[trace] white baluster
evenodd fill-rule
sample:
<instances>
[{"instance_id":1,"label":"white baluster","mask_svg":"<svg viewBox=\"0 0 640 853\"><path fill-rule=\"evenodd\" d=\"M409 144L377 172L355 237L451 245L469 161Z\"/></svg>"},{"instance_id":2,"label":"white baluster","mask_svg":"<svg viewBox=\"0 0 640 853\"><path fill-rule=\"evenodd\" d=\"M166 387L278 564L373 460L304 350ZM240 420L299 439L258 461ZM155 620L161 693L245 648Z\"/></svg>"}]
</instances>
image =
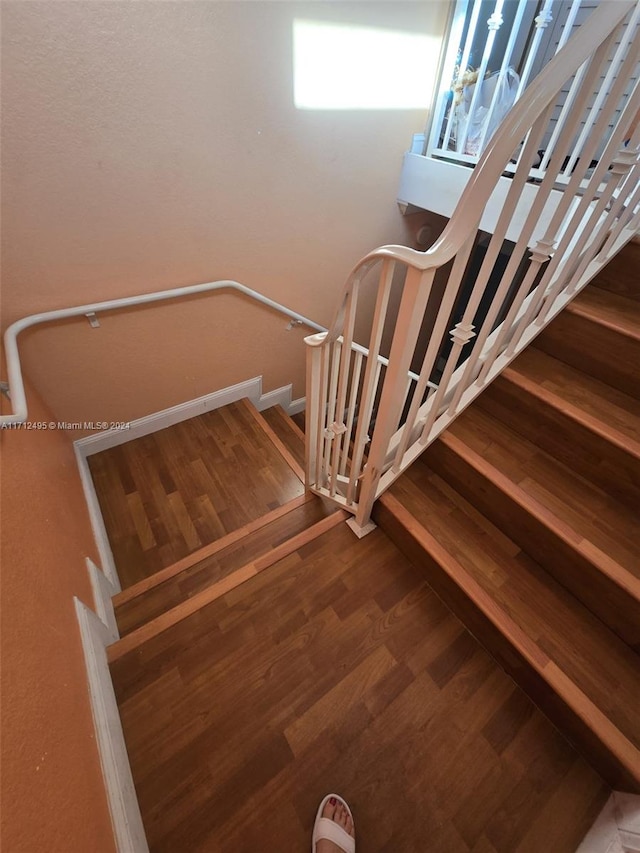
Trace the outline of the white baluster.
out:
<instances>
[{"instance_id":1,"label":"white baluster","mask_svg":"<svg viewBox=\"0 0 640 853\"><path fill-rule=\"evenodd\" d=\"M432 117L428 144L426 153L431 156L436 150L440 150L440 138L443 134L442 148L446 149L450 138L453 116L453 105L451 85L454 77L457 57L469 4L468 0L456 4L447 44L446 53L439 75L439 92L435 100L435 111ZM449 114L446 126L444 128L446 105L450 106Z\"/></svg>"},{"instance_id":2,"label":"white baluster","mask_svg":"<svg viewBox=\"0 0 640 853\"><path fill-rule=\"evenodd\" d=\"M500 83L506 77L507 71L511 63L513 51L519 32L523 16L528 4L528 0L520 0L516 12L512 25L500 68L498 72L498 80L490 104L484 127L479 143L479 151L484 150L488 130L491 125L497 104L497 100L501 89Z\"/></svg>"},{"instance_id":3,"label":"white baluster","mask_svg":"<svg viewBox=\"0 0 640 853\"><path fill-rule=\"evenodd\" d=\"M360 476L365 447L368 440L368 430L377 391L377 385L380 373L381 365L378 359L395 266L391 260L384 260L382 266L379 281L369 346L369 352L365 372L352 462L347 493L347 503L351 504L355 499L358 480Z\"/></svg>"},{"instance_id":4,"label":"white baluster","mask_svg":"<svg viewBox=\"0 0 640 853\"><path fill-rule=\"evenodd\" d=\"M606 258L607 243L601 245L603 236L610 234L611 230L623 209L629 189L628 183L635 185L637 192L640 188L640 184L634 181L627 181L629 175L638 158L636 153L623 147L619 152L617 157L613 160L610 171L611 177L592 214L592 220L600 226L589 233L589 222L584 230L591 243L582 255L574 273L568 280L564 288L564 293L574 295L583 274L595 256L599 254ZM603 211L608 207L608 212L603 217ZM617 198L612 201L613 195L618 192Z\"/></svg>"},{"instance_id":5,"label":"white baluster","mask_svg":"<svg viewBox=\"0 0 640 853\"><path fill-rule=\"evenodd\" d=\"M468 239L466 243L456 255L454 262L428 344L414 396L404 428L402 429L394 459L393 468L395 472L399 471L405 453L409 444L412 440L423 398L428 385L448 322L457 300L465 269L476 238L475 232Z\"/></svg>"},{"instance_id":6,"label":"white baluster","mask_svg":"<svg viewBox=\"0 0 640 853\"><path fill-rule=\"evenodd\" d=\"M534 21L535 25L535 30L520 77L520 81L516 95L516 101L520 98L522 93L527 86L533 65L544 34L546 29L552 20L552 8L554 0L546 0L540 12Z\"/></svg>"},{"instance_id":7,"label":"white baluster","mask_svg":"<svg viewBox=\"0 0 640 853\"><path fill-rule=\"evenodd\" d=\"M391 438L398 425L404 400L405 384L433 281L434 270L422 270L410 268L407 272L389 357L389 365L386 371L366 468L363 474L359 503L354 528L362 530L368 522Z\"/></svg>"},{"instance_id":8,"label":"white baluster","mask_svg":"<svg viewBox=\"0 0 640 853\"><path fill-rule=\"evenodd\" d=\"M515 173L477 280L476 287L484 289L490 278L502 247L505 233L519 202L522 191L528 178L530 165L534 160L541 139L553 109L551 105L539 116L529 134L518 168ZM476 367L486 341L493 328L496 319L503 308L517 271L525 254L528 242L537 220L531 214L526 221L499 283L486 316L479 331L473 348L466 362L461 380L449 406L449 413L454 413L463 393L476 374ZM541 212L545 199L545 195L541 187L536 200L536 207ZM478 377L481 385L483 380Z\"/></svg>"},{"instance_id":9,"label":"white baluster","mask_svg":"<svg viewBox=\"0 0 640 853\"><path fill-rule=\"evenodd\" d=\"M362 353L354 350L355 355L352 372L350 394L348 406L347 429L344 440L339 470L339 475L344 476L346 472L349 456L349 445L353 431L353 427L359 393L360 380L363 360L364 357Z\"/></svg>"},{"instance_id":10,"label":"white baluster","mask_svg":"<svg viewBox=\"0 0 640 853\"><path fill-rule=\"evenodd\" d=\"M304 338L307 345L307 355L306 386L307 390L305 452L306 487L310 488L317 484L317 458L319 425L325 401L321 397L321 366L323 357L321 344L326 337L326 332Z\"/></svg>"},{"instance_id":11,"label":"white baluster","mask_svg":"<svg viewBox=\"0 0 640 853\"><path fill-rule=\"evenodd\" d=\"M336 433L335 417L337 398L337 390L342 344L340 338L331 344L330 367L330 376L327 400L327 410L324 434L323 456L322 487L331 488L330 475L330 468L331 452Z\"/></svg>"},{"instance_id":12,"label":"white baluster","mask_svg":"<svg viewBox=\"0 0 640 853\"><path fill-rule=\"evenodd\" d=\"M496 0L496 4L493 12L487 22L489 30L481 63L478 69L478 75L476 83L468 110L468 120L466 123L462 138L457 140L457 150L462 153L468 153L465 151L468 138L472 118L478 105L482 90L482 83L486 73L489 60L497 32L503 22L502 13L502 8L504 4L504 0Z\"/></svg>"},{"instance_id":13,"label":"white baluster","mask_svg":"<svg viewBox=\"0 0 640 853\"><path fill-rule=\"evenodd\" d=\"M334 433L330 477L330 492L332 497L335 495L338 481L339 466L343 437L347 430L344 420L350 367L355 319L358 301L359 281L357 281L351 290L346 310L341 350L341 359L339 367L336 408L334 416L335 422L332 426Z\"/></svg>"},{"instance_id":14,"label":"white baluster","mask_svg":"<svg viewBox=\"0 0 640 853\"><path fill-rule=\"evenodd\" d=\"M469 23L469 27L459 66L459 72L462 76L467 69L472 46L475 35L482 3L482 0L474 0L471 17ZM455 107L453 101L450 111L442 147L445 151L448 149L455 118Z\"/></svg>"},{"instance_id":15,"label":"white baluster","mask_svg":"<svg viewBox=\"0 0 640 853\"><path fill-rule=\"evenodd\" d=\"M572 29L575 23L576 19L581 7L582 0L573 0L568 12L567 17L561 31L555 53L557 54L565 45L572 33Z\"/></svg>"}]
</instances>

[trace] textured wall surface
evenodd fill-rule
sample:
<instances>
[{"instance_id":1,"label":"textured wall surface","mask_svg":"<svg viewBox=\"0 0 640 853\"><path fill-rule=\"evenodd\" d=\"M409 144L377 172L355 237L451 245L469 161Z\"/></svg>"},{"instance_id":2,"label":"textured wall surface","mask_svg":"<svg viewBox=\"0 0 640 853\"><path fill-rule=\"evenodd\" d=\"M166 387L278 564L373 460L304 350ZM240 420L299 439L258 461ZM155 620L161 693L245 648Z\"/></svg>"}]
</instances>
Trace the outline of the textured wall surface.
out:
<instances>
[{"instance_id":1,"label":"textured wall surface","mask_svg":"<svg viewBox=\"0 0 640 853\"><path fill-rule=\"evenodd\" d=\"M297 16L440 35L445 25L447 2L308 3L304 2L17 2L2 0L2 152L2 325L35 312L223 278L236 279L327 325L347 273L362 254L379 244L412 240L394 203L403 152L428 118L425 110L300 112L293 105L292 26ZM113 843L91 723L85 676L72 596L92 603L83 562L93 545L69 439L79 436L51 432L10 431L1 435L2 463L3 849L15 853L111 853ZM28 331L21 340L31 420L130 420L262 373L265 391L293 381L295 396L304 394L303 330L285 331L286 320L235 296L227 295L103 316L96 331L84 319Z\"/></svg>"},{"instance_id":2,"label":"textured wall surface","mask_svg":"<svg viewBox=\"0 0 640 853\"><path fill-rule=\"evenodd\" d=\"M2 572L0 645L2 664L1 815L0 848L8 853L112 853L114 845L90 709L85 667L72 596L94 606L84 561L86 555L96 559L88 517L71 445L62 433L55 431L1 430L0 435L2 536L1 551ZM52 416L29 387L33 419L48 422Z\"/></svg>"},{"instance_id":3,"label":"textured wall surface","mask_svg":"<svg viewBox=\"0 0 640 853\"><path fill-rule=\"evenodd\" d=\"M446 2L309 3L305 2L11 2L2 2L2 130L2 287L4 324L33 312L221 278L234 278L326 325L349 270L362 255L379 244L412 241L394 201L403 152L427 119L427 110L304 111L294 108L292 29L297 17L440 36L446 23ZM303 394L304 330L285 331L286 321L240 299L215 298L103 317L99 331L80 319L23 335L25 369L57 417L66 420L128 420L263 373L266 390L294 381L294 396Z\"/></svg>"}]
</instances>

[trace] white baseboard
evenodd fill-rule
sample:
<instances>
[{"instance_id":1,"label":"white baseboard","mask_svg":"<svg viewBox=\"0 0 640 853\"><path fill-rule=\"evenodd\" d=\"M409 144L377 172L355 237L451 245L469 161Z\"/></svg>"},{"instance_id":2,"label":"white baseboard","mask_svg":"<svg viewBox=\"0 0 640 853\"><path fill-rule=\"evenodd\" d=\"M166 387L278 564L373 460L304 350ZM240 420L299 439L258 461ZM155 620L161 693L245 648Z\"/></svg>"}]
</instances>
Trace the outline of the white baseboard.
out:
<instances>
[{"instance_id":1,"label":"white baseboard","mask_svg":"<svg viewBox=\"0 0 640 853\"><path fill-rule=\"evenodd\" d=\"M291 384L260 395L257 399L252 401L258 410L262 411L276 405L280 405L286 410L291 402Z\"/></svg>"},{"instance_id":2,"label":"white baseboard","mask_svg":"<svg viewBox=\"0 0 640 853\"><path fill-rule=\"evenodd\" d=\"M74 449L94 537L103 570L115 593L120 591L121 587L107 534L97 496L87 461L87 455L79 442L74 442Z\"/></svg>"},{"instance_id":3,"label":"white baseboard","mask_svg":"<svg viewBox=\"0 0 640 853\"><path fill-rule=\"evenodd\" d=\"M575 853L635 853L640 850L640 796L621 792L613 792L600 814Z\"/></svg>"},{"instance_id":4,"label":"white baseboard","mask_svg":"<svg viewBox=\"0 0 640 853\"><path fill-rule=\"evenodd\" d=\"M87 462L89 456L138 438L247 397L260 412L274 405L281 405L289 415L305 410L305 398L291 399L292 386L288 385L262 394L262 377L256 377L235 385L141 418L131 422L130 428L125 430L109 430L98 432L74 442L74 448L94 536L103 571L113 588L113 594L120 591L121 587L93 481Z\"/></svg>"},{"instance_id":5,"label":"white baseboard","mask_svg":"<svg viewBox=\"0 0 640 853\"><path fill-rule=\"evenodd\" d=\"M84 458L135 439L224 406L247 397L260 411L279 404L291 415L304 410L305 398L291 399L292 386L288 385L262 394L262 376L254 378L132 421L128 429L119 430L113 429L98 432L74 442L76 449Z\"/></svg>"},{"instance_id":6,"label":"white baseboard","mask_svg":"<svg viewBox=\"0 0 640 853\"><path fill-rule=\"evenodd\" d=\"M108 630L99 618L78 599L74 599L86 665L89 691L98 748L112 822L117 853L148 853L148 848L130 767L117 704L107 661L106 646L110 643Z\"/></svg>"},{"instance_id":7,"label":"white baseboard","mask_svg":"<svg viewBox=\"0 0 640 853\"><path fill-rule=\"evenodd\" d=\"M116 591L111 583L106 576L95 564L91 559L87 558L85 561L88 571L93 594L96 613L107 629L110 643L114 642L120 638L113 605L112 598Z\"/></svg>"},{"instance_id":8,"label":"white baseboard","mask_svg":"<svg viewBox=\"0 0 640 853\"><path fill-rule=\"evenodd\" d=\"M290 416L300 413L306 409L306 397L302 397L291 401L289 405L286 410Z\"/></svg>"}]
</instances>

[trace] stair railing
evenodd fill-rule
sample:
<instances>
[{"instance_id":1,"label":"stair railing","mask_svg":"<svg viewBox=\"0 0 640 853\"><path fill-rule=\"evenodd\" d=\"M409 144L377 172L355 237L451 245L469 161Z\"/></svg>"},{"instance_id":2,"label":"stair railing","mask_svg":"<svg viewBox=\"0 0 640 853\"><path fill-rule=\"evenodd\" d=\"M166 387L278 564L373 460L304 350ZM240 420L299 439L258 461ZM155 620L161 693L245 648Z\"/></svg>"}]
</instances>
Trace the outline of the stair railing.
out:
<instances>
[{"instance_id":1,"label":"stair railing","mask_svg":"<svg viewBox=\"0 0 640 853\"><path fill-rule=\"evenodd\" d=\"M637 78L640 59L640 28L628 26L638 4L628 1L601 5L532 82L490 140L443 234L426 253L400 246L383 246L360 260L348 278L337 315L328 332L307 337L307 486L353 513L352 528L361 537L371 529L370 515L375 500L512 360L640 228L640 84L629 91L629 81ZM533 172L542 140L548 135L558 94L579 75L571 106L541 176ZM478 231L485 207L499 189L502 207L490 239ZM368 348L358 352L354 341L368 322ZM605 96L595 95L603 78L609 80ZM586 115L591 123L589 135L581 134ZM577 139L582 140L579 157L573 157ZM566 176L567 157L573 158L572 172ZM388 364L381 365L379 356L388 354ZM433 302L439 298L437 313L433 319Z\"/></svg>"},{"instance_id":2,"label":"stair railing","mask_svg":"<svg viewBox=\"0 0 640 853\"><path fill-rule=\"evenodd\" d=\"M573 29L594 3L583 0L542 0L538 4L523 0L508 4L501 0L494 0L491 15L485 0L457 0L439 80L438 93L430 127L427 155L465 164L476 164L491 131L500 120L512 99L519 99L532 79L544 65L553 50L556 54L565 45ZM572 111L574 98L581 81L582 68L560 93L553 118L542 145L545 152L537 168L542 176L565 120ZM582 142L591 132L590 116L588 115L572 156L578 157ZM600 85L600 96L607 92L611 77L617 66L612 63ZM563 167L563 178L569 178L575 163L570 157ZM636 27L640 13L638 8L628 23L629 34ZM590 113L597 113L597 98Z\"/></svg>"}]
</instances>

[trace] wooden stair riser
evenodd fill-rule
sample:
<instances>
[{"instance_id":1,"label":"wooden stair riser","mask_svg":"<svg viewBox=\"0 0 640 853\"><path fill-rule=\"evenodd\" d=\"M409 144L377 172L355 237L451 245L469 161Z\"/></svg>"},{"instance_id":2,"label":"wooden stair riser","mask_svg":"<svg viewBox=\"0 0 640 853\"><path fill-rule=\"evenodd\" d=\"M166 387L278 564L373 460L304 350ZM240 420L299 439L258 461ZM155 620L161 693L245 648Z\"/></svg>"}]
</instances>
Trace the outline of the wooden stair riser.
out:
<instances>
[{"instance_id":1,"label":"wooden stair riser","mask_svg":"<svg viewBox=\"0 0 640 853\"><path fill-rule=\"evenodd\" d=\"M239 539L220 551L188 566L162 583L145 590L143 594L125 600L115 608L116 618L121 637L185 601L260 556L268 553L288 539L302 532L328 514L328 510L319 499L309 495L311 499L304 502L296 501L291 511L276 518L268 524L258 529L253 524L244 538Z\"/></svg>"},{"instance_id":2,"label":"wooden stair riser","mask_svg":"<svg viewBox=\"0 0 640 853\"><path fill-rule=\"evenodd\" d=\"M300 428L295 422L284 410L281 406L275 406L263 411L262 410L261 415L288 449L296 460L299 466L304 470L305 464L305 439L304 434Z\"/></svg>"},{"instance_id":3,"label":"wooden stair riser","mask_svg":"<svg viewBox=\"0 0 640 853\"><path fill-rule=\"evenodd\" d=\"M500 376L478 399L478 406L616 498L633 507L640 505L640 461L639 448L624 440L624 436L615 436L616 440L610 440L606 426L592 423L593 419L581 418L575 407L562 407L562 401L543 389L538 389L535 395L518 383L519 377Z\"/></svg>"},{"instance_id":4,"label":"wooden stair riser","mask_svg":"<svg viewBox=\"0 0 640 853\"><path fill-rule=\"evenodd\" d=\"M574 313L569 306L557 316L551 324L536 338L535 347L637 399L640 398L640 382L638 378L638 366L640 362L640 343L606 326Z\"/></svg>"},{"instance_id":5,"label":"wooden stair riser","mask_svg":"<svg viewBox=\"0 0 640 853\"><path fill-rule=\"evenodd\" d=\"M625 246L624 251L617 254L598 275L592 284L600 289L640 302L640 238L637 237Z\"/></svg>"},{"instance_id":6,"label":"wooden stair riser","mask_svg":"<svg viewBox=\"0 0 640 853\"><path fill-rule=\"evenodd\" d=\"M640 650L640 591L638 581L602 553L597 562L592 556L593 548L584 553L579 549L582 538L565 524L453 436L445 434L420 458L517 544L528 553L630 646Z\"/></svg>"},{"instance_id":7,"label":"wooden stair riser","mask_svg":"<svg viewBox=\"0 0 640 853\"><path fill-rule=\"evenodd\" d=\"M399 549L417 566L423 569L428 582L443 601L463 622L471 632L548 717L585 756L608 783L619 790L640 793L640 766L629 768L624 745L616 750L620 759L613 754L608 744L603 742L589 719L589 706L581 711L579 701L573 706L568 704L558 695L555 685L544 676L549 663L545 655L535 648L529 648L517 630L510 635L509 619L495 610L489 596L483 594L454 559L426 548L424 542L407 523L407 514L392 496L383 495L375 507L375 520ZM629 743L629 755L637 751Z\"/></svg>"},{"instance_id":8,"label":"wooden stair riser","mask_svg":"<svg viewBox=\"0 0 640 853\"><path fill-rule=\"evenodd\" d=\"M304 492L300 477L305 477L294 459L285 457L266 430L267 425L250 402L241 400L91 455L88 459L116 567L123 589L136 585L269 512Z\"/></svg>"},{"instance_id":9,"label":"wooden stair riser","mask_svg":"<svg viewBox=\"0 0 640 853\"><path fill-rule=\"evenodd\" d=\"M172 628L181 621L188 618L213 602L221 598L271 566L348 518L348 513L343 510L337 510L299 532L268 552L261 555L217 581L207 586L199 592L175 606L143 624L108 647L107 660L111 663L141 648L149 640Z\"/></svg>"},{"instance_id":10,"label":"wooden stair riser","mask_svg":"<svg viewBox=\"0 0 640 853\"><path fill-rule=\"evenodd\" d=\"M291 469L303 484L305 480L304 464L299 463L296 453L291 451L290 446L292 439L291 432L286 432L284 441L279 434L273 427L267 418L260 412L246 399L240 401L244 406L246 411L253 419L287 463Z\"/></svg>"},{"instance_id":11,"label":"wooden stair riser","mask_svg":"<svg viewBox=\"0 0 640 853\"><path fill-rule=\"evenodd\" d=\"M329 778L352 802L368 849L388 853L422 853L426 837L432 851L547 851L573 853L610 793L606 786L468 633L380 529L359 541L343 524L217 602L112 666L111 671L150 849L172 851L296 851L306 849L320 792Z\"/></svg>"}]
</instances>

